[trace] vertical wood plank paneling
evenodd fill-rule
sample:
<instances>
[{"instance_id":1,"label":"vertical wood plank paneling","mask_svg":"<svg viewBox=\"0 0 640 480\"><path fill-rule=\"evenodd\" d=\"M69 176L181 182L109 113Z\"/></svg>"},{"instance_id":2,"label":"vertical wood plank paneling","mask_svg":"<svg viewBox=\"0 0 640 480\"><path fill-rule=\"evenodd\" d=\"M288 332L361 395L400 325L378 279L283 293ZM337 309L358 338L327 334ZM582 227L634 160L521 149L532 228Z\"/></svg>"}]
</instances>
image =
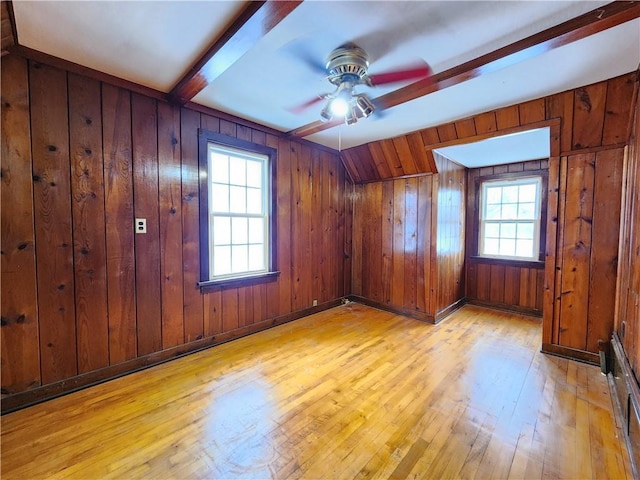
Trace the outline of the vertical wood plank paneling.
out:
<instances>
[{"instance_id":1,"label":"vertical wood plank paneling","mask_svg":"<svg viewBox=\"0 0 640 480\"><path fill-rule=\"evenodd\" d=\"M438 136L441 142L446 142L455 140L458 138L456 130L454 123L449 123L437 127Z\"/></svg>"},{"instance_id":2,"label":"vertical wood plank paneling","mask_svg":"<svg viewBox=\"0 0 640 480\"><path fill-rule=\"evenodd\" d=\"M218 334L222 332L222 296L220 290L215 290L201 296L203 313L203 320L202 335L206 337ZM199 124L200 128L215 133L220 133L220 119L211 115L201 114ZM194 316L190 325L184 325L185 332L191 332L190 336L196 338L199 336L200 324L194 312ZM199 294L195 289L191 293L183 288L183 296L187 295L192 296L193 304L196 310L200 307ZM198 149L197 145L193 146L193 134L189 135L182 135L183 140L188 142L187 150ZM197 128L198 123L193 119L193 128ZM183 311L186 316L187 309L183 307ZM186 237L186 231L183 230L183 237ZM190 270L197 267L194 263ZM183 269L183 278L186 273ZM182 146L183 152L186 148ZM185 223L183 219L183 228ZM183 199L186 198L183 194Z\"/></svg>"},{"instance_id":3,"label":"vertical wood plank paneling","mask_svg":"<svg viewBox=\"0 0 640 480\"><path fill-rule=\"evenodd\" d=\"M544 257L545 265L543 308L543 320L542 337L543 343L553 343L553 331L558 327L554 323L554 318L556 277L557 246L559 219L560 165L560 158L557 156L552 156L549 161L548 185L547 198L547 226Z\"/></svg>"},{"instance_id":4,"label":"vertical wood plank paneling","mask_svg":"<svg viewBox=\"0 0 640 480\"><path fill-rule=\"evenodd\" d=\"M155 100L133 93L132 98L132 142L133 164L134 210L136 218L146 218L147 233L135 235L137 328L138 354L143 355L162 350L162 344L161 292L160 269L160 241L158 201L159 195L158 170L158 157L157 106Z\"/></svg>"},{"instance_id":5,"label":"vertical wood plank paneling","mask_svg":"<svg viewBox=\"0 0 640 480\"><path fill-rule=\"evenodd\" d=\"M82 374L109 365L105 228L104 168L103 161L101 95L100 85L97 81L69 73L69 121L71 164L71 179L74 249L75 304L76 314L78 372Z\"/></svg>"},{"instance_id":6,"label":"vertical wood plank paneling","mask_svg":"<svg viewBox=\"0 0 640 480\"><path fill-rule=\"evenodd\" d=\"M159 220L160 234L160 257L162 324L162 348L164 349L184 343L183 298L182 219L182 196L180 150L180 109L160 101L158 105Z\"/></svg>"},{"instance_id":7,"label":"vertical wood plank paneling","mask_svg":"<svg viewBox=\"0 0 640 480\"><path fill-rule=\"evenodd\" d=\"M43 385L75 376L77 371L73 254L68 118L67 73L41 64L31 63L29 73L30 87L34 197L38 307L40 339L41 374Z\"/></svg>"},{"instance_id":8,"label":"vertical wood plank paneling","mask_svg":"<svg viewBox=\"0 0 640 480\"><path fill-rule=\"evenodd\" d=\"M417 304L417 247L418 225L418 182L416 178L410 178L405 181L405 211L404 216L405 220L404 225L405 229L404 234L404 256L405 262L404 269L405 273L404 284L404 293L403 306L415 311Z\"/></svg>"},{"instance_id":9,"label":"vertical wood plank paneling","mask_svg":"<svg viewBox=\"0 0 640 480\"><path fill-rule=\"evenodd\" d=\"M107 274L107 289L109 320L109 362L113 365L135 358L137 354L136 329L136 304L134 242L133 185L131 138L131 103L129 91L106 85L102 86L103 143L105 194Z\"/></svg>"},{"instance_id":10,"label":"vertical wood plank paneling","mask_svg":"<svg viewBox=\"0 0 640 480\"><path fill-rule=\"evenodd\" d=\"M588 303L584 300L588 298L589 284L590 255L592 235L594 169L595 159L594 153L569 156L568 162L564 230L560 322L560 333L559 340L562 345L582 350L586 349L587 334L586 329Z\"/></svg>"},{"instance_id":11,"label":"vertical wood plank paneling","mask_svg":"<svg viewBox=\"0 0 640 480\"><path fill-rule=\"evenodd\" d=\"M369 298L379 302L383 300L383 289L379 280L382 272L382 250L381 252L382 232L381 223L379 213L382 207L383 191L381 182L377 182L370 185L368 196L370 201L366 227L367 237L367 252L363 257L368 269L369 285Z\"/></svg>"},{"instance_id":12,"label":"vertical wood plank paneling","mask_svg":"<svg viewBox=\"0 0 640 480\"><path fill-rule=\"evenodd\" d=\"M486 113L480 114L474 117L477 134L484 134L496 131L497 127L496 117L494 112L488 112Z\"/></svg>"},{"instance_id":13,"label":"vertical wood plank paneling","mask_svg":"<svg viewBox=\"0 0 640 480\"><path fill-rule=\"evenodd\" d=\"M31 141L29 109L28 66L25 59L11 55L2 59L1 78L2 83L1 102L2 107L0 128L2 132L0 157L1 177L0 241L2 253L0 294L2 299L0 310L2 319L1 329L2 339L0 352L2 369L2 394L10 394L27 390L40 385L40 359L38 333L35 244Z\"/></svg>"},{"instance_id":14,"label":"vertical wood plank paneling","mask_svg":"<svg viewBox=\"0 0 640 480\"><path fill-rule=\"evenodd\" d=\"M311 233L312 211L311 199L312 193L312 166L310 149L303 145L295 144L295 155L292 151L292 162L295 166L292 170L293 179L292 230L292 240L293 290L292 307L295 311L312 305L311 291L315 266L311 263L315 260L312 257Z\"/></svg>"},{"instance_id":15,"label":"vertical wood plank paneling","mask_svg":"<svg viewBox=\"0 0 640 480\"><path fill-rule=\"evenodd\" d=\"M495 114L496 118L497 129L499 130L511 128L521 125L519 113L519 109L517 105L512 106L506 107L496 110Z\"/></svg>"},{"instance_id":16,"label":"vertical wood plank paneling","mask_svg":"<svg viewBox=\"0 0 640 480\"><path fill-rule=\"evenodd\" d=\"M395 148L398 155L399 160L405 175L412 175L418 173L418 169L413 155L406 136L400 136L392 139Z\"/></svg>"},{"instance_id":17,"label":"vertical wood plank paneling","mask_svg":"<svg viewBox=\"0 0 640 480\"><path fill-rule=\"evenodd\" d=\"M430 234L432 213L431 204L433 175L423 176L418 178L418 198L417 213L418 217L417 246L417 309L426 312L431 313L430 297L429 292L431 287L430 280L431 265L430 248L432 241Z\"/></svg>"},{"instance_id":18,"label":"vertical wood plank paneling","mask_svg":"<svg viewBox=\"0 0 640 480\"><path fill-rule=\"evenodd\" d=\"M401 176L405 174L397 152L394 144L392 139L387 139L379 141L390 172L392 177L396 177Z\"/></svg>"},{"instance_id":19,"label":"vertical wood plank paneling","mask_svg":"<svg viewBox=\"0 0 640 480\"><path fill-rule=\"evenodd\" d=\"M293 279L292 262L292 212L294 204L293 195L293 173L295 169L293 165L293 145L288 139L280 138L278 142L277 177L277 210L278 234L277 238L279 279L278 277L279 298L268 298L268 307L270 316L281 315L292 310Z\"/></svg>"},{"instance_id":20,"label":"vertical wood plank paneling","mask_svg":"<svg viewBox=\"0 0 640 480\"><path fill-rule=\"evenodd\" d=\"M382 259L380 279L381 285L381 301L386 304L391 304L392 271L394 259L394 250L393 246L394 238L394 181L384 181L382 185L381 213L380 217L381 221L381 253Z\"/></svg>"},{"instance_id":21,"label":"vertical wood plank paneling","mask_svg":"<svg viewBox=\"0 0 640 480\"><path fill-rule=\"evenodd\" d=\"M461 120L455 122L455 127L458 138L463 138L472 137L476 135L477 133L475 128L475 124L473 118L469 118Z\"/></svg>"},{"instance_id":22,"label":"vertical wood plank paneling","mask_svg":"<svg viewBox=\"0 0 640 480\"><path fill-rule=\"evenodd\" d=\"M363 266L362 258L363 246L364 206L363 207L366 197L365 191L366 185L354 185L354 190L352 206L352 224L351 255L352 273L351 290L353 294L363 296L363 282L364 278L362 270Z\"/></svg>"},{"instance_id":23,"label":"vertical wood plank paneling","mask_svg":"<svg viewBox=\"0 0 640 480\"><path fill-rule=\"evenodd\" d=\"M587 350L595 353L598 349L598 340L608 341L613 329L613 319L615 303L616 275L618 256L618 244L620 229L622 174L624 153L623 149L599 151L595 159L595 172L593 202L592 245L591 256L589 293L588 300L589 305L587 323Z\"/></svg>"},{"instance_id":24,"label":"vertical wood plank paneling","mask_svg":"<svg viewBox=\"0 0 640 480\"><path fill-rule=\"evenodd\" d=\"M633 77L625 76L613 79L608 82L605 109L605 113L602 142L603 145L613 145L627 142L627 136L631 103L635 82Z\"/></svg>"},{"instance_id":25,"label":"vertical wood plank paneling","mask_svg":"<svg viewBox=\"0 0 640 480\"><path fill-rule=\"evenodd\" d=\"M405 229L404 225L405 221L405 180L393 180L394 192L393 234L393 258L391 288L391 303L402 307L404 298L404 280L405 252L404 248L405 244Z\"/></svg>"},{"instance_id":26,"label":"vertical wood plank paneling","mask_svg":"<svg viewBox=\"0 0 640 480\"><path fill-rule=\"evenodd\" d=\"M239 302L238 292L238 288L232 288L228 289L223 289L221 293L222 317L222 330L226 332L237 329L240 325L238 300Z\"/></svg>"},{"instance_id":27,"label":"vertical wood plank paneling","mask_svg":"<svg viewBox=\"0 0 640 480\"><path fill-rule=\"evenodd\" d=\"M521 126L545 120L545 99L543 98L538 99L519 104L519 118Z\"/></svg>"},{"instance_id":28,"label":"vertical wood plank paneling","mask_svg":"<svg viewBox=\"0 0 640 480\"><path fill-rule=\"evenodd\" d=\"M607 86L607 82L603 82L580 88L574 91L574 97L573 130L572 143L572 148L578 150L601 145L602 141Z\"/></svg>"},{"instance_id":29,"label":"vertical wood plank paneling","mask_svg":"<svg viewBox=\"0 0 640 480\"><path fill-rule=\"evenodd\" d=\"M309 220L308 222L310 246L310 253L309 262L312 267L312 281L310 287L309 297L310 301L307 306L312 305L313 301L322 296L323 285L322 284L322 274L324 258L322 247L325 239L323 237L323 218L325 214L322 202L323 198L322 191L325 183L320 181L321 176L320 151L312 148L310 153L311 169L311 196L309 206ZM320 239L315 242L310 239L317 238Z\"/></svg>"},{"instance_id":30,"label":"vertical wood plank paneling","mask_svg":"<svg viewBox=\"0 0 640 480\"><path fill-rule=\"evenodd\" d=\"M200 278L199 207L198 145L197 131L200 126L200 115L196 112L183 108L181 112L181 172L182 194L182 252L183 264L184 338L187 343L200 338L204 332L204 310L203 299L197 284Z\"/></svg>"},{"instance_id":31,"label":"vertical wood plank paneling","mask_svg":"<svg viewBox=\"0 0 640 480\"><path fill-rule=\"evenodd\" d=\"M343 189L343 201L341 204L344 227L344 241L342 255L342 267L344 270L343 295L353 292L354 277L353 272L353 254L354 252L353 243L355 235L354 226L354 208L355 188L344 169L340 167L340 184Z\"/></svg>"}]
</instances>

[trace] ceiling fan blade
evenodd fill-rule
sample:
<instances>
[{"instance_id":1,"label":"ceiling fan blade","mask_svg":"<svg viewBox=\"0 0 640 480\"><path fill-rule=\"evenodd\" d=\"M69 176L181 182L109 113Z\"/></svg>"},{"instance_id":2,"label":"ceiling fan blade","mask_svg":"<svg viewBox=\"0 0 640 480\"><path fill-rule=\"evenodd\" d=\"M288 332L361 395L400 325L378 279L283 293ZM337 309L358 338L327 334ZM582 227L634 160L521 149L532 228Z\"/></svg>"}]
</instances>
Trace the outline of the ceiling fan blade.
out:
<instances>
[{"instance_id":1,"label":"ceiling fan blade","mask_svg":"<svg viewBox=\"0 0 640 480\"><path fill-rule=\"evenodd\" d=\"M426 78L432 75L432 71L429 65L425 61L400 70L376 74L372 74L368 77L372 85L375 86L412 80L417 80Z\"/></svg>"},{"instance_id":2,"label":"ceiling fan blade","mask_svg":"<svg viewBox=\"0 0 640 480\"><path fill-rule=\"evenodd\" d=\"M295 114L300 114L312 106L320 102L325 99L328 95L321 95L316 97L301 104L291 107L287 108L288 111Z\"/></svg>"}]
</instances>

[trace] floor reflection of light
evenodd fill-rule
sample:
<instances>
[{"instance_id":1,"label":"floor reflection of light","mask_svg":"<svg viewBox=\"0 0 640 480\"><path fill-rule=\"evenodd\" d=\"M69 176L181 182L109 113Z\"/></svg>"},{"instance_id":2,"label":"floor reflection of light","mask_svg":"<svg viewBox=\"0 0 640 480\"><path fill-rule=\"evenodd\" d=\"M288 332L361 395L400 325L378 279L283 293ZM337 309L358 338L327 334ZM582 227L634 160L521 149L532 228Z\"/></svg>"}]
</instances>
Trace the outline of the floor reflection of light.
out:
<instances>
[{"instance_id":1,"label":"floor reflection of light","mask_svg":"<svg viewBox=\"0 0 640 480\"><path fill-rule=\"evenodd\" d=\"M276 456L276 452L272 433L276 427L277 411L270 393L271 386L260 378L251 382L240 384L237 388L219 393L214 392L212 401L209 408L207 432L211 439L204 442L208 446L205 452L212 467L216 478L230 478L234 477L251 478L267 478L272 476L270 466Z\"/></svg>"}]
</instances>

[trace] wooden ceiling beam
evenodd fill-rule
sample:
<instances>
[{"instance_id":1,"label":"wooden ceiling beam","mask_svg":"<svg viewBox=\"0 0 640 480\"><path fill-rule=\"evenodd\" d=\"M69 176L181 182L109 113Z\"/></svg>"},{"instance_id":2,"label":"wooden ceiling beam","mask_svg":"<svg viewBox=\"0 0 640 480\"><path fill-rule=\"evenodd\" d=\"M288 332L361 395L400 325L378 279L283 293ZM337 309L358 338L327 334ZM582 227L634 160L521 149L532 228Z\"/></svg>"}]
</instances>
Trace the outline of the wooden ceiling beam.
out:
<instances>
[{"instance_id":1,"label":"wooden ceiling beam","mask_svg":"<svg viewBox=\"0 0 640 480\"><path fill-rule=\"evenodd\" d=\"M374 103L381 108L390 108L426 95L511 66L549 51L640 17L640 1L616 1L577 17L467 62L374 99ZM304 137L333 127L344 122L341 121L323 122L319 120L288 132L293 137Z\"/></svg>"},{"instance_id":2,"label":"wooden ceiling beam","mask_svg":"<svg viewBox=\"0 0 640 480\"><path fill-rule=\"evenodd\" d=\"M246 7L232 24L211 46L207 51L183 77L168 94L170 101L182 105L187 103L231 66L248 51L264 36L296 8L302 1L290 1L268 0L266 1L249 1Z\"/></svg>"}]
</instances>

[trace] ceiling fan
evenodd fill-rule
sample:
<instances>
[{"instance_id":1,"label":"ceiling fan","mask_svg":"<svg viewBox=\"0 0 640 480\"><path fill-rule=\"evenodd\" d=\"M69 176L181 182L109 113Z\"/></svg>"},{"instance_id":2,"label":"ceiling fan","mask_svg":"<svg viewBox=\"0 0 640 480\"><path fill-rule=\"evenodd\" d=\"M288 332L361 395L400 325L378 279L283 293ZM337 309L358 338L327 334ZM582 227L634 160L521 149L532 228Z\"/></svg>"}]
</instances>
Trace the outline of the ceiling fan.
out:
<instances>
[{"instance_id":1,"label":"ceiling fan","mask_svg":"<svg viewBox=\"0 0 640 480\"><path fill-rule=\"evenodd\" d=\"M422 79L430 76L432 72L428 64L423 61L402 69L376 74L369 74L368 69L370 64L368 55L365 50L353 43L347 43L335 49L329 54L325 67L327 78L336 88L334 92L320 95L313 99L291 109L294 113L298 113L323 100L328 100L320 114L321 120L327 122L337 118L344 118L345 124L350 125L356 123L358 119L370 116L377 109L374 103L365 93L356 93L355 91L358 86L372 87L405 81Z\"/></svg>"}]
</instances>

